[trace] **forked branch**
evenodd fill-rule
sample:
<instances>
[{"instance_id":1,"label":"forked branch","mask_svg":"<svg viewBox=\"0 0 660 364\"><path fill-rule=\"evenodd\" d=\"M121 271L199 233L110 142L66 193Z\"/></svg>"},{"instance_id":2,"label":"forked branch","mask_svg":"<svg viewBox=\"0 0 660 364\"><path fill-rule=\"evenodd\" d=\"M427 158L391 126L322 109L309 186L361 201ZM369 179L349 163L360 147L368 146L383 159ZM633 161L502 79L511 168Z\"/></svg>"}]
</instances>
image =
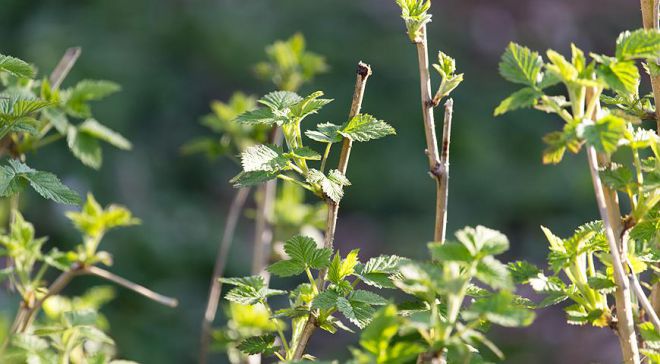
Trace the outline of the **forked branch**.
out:
<instances>
[{"instance_id":1,"label":"forked branch","mask_svg":"<svg viewBox=\"0 0 660 364\"><path fill-rule=\"evenodd\" d=\"M435 105L433 99L429 69L428 46L425 24L420 30L420 35L416 40L416 44L418 59L418 66L420 77L420 84L422 112L426 143L426 154L428 158L430 173L436 182L436 207L434 237L435 242L444 242L446 234L448 179L450 134L453 106L453 102L449 99L445 105L445 113L443 133L442 155L439 151L435 127L435 123L433 110Z\"/></svg>"}]
</instances>

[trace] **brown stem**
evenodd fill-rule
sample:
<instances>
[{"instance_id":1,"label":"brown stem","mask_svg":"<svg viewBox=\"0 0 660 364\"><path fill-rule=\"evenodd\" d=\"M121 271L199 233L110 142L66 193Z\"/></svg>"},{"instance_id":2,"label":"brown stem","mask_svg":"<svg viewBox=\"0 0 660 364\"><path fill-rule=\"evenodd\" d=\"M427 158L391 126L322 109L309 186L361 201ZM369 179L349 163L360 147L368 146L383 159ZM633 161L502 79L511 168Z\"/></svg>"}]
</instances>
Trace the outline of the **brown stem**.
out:
<instances>
[{"instance_id":1,"label":"brown stem","mask_svg":"<svg viewBox=\"0 0 660 364\"><path fill-rule=\"evenodd\" d=\"M55 89L59 88L61 84L68 74L76 62L79 57L81 53L81 47L72 47L67 50L52 73L49 79L52 88Z\"/></svg>"},{"instance_id":2,"label":"brown stem","mask_svg":"<svg viewBox=\"0 0 660 364\"><path fill-rule=\"evenodd\" d=\"M233 199L228 213L218 251L216 257L205 314L202 323L199 358L200 364L205 364L207 361L208 349L210 342L210 334L212 326L216 316L218 305L222 290L222 282L218 279L223 276L229 251L231 246L238 221L248 196L250 192L250 188L243 188L238 190Z\"/></svg>"},{"instance_id":3,"label":"brown stem","mask_svg":"<svg viewBox=\"0 0 660 364\"><path fill-rule=\"evenodd\" d=\"M33 305L29 307L26 306L21 323L17 324L16 330L11 333L23 333L28 328L46 299L61 292L71 280L74 277L80 273L80 267L78 264L74 264L69 270L61 273L49 287L45 295Z\"/></svg>"},{"instance_id":4,"label":"brown stem","mask_svg":"<svg viewBox=\"0 0 660 364\"><path fill-rule=\"evenodd\" d=\"M436 181L436 210L434 236L434 241L443 242L444 240L446 220L446 179L443 161L441 161L438 147L433 110L434 107L429 70L428 45L425 24L420 30L420 35L416 40L416 44L418 59L418 66L420 77L420 84L422 112L426 143L426 152L428 159L430 172ZM449 140L448 129L442 142L447 141L446 149L448 157ZM451 113L448 114L449 118L444 127L446 128L450 127L451 117ZM445 149L443 144L443 154Z\"/></svg>"},{"instance_id":5,"label":"brown stem","mask_svg":"<svg viewBox=\"0 0 660 364\"><path fill-rule=\"evenodd\" d=\"M635 330L630 288L623 264L622 253L620 249L622 245L621 236L623 231L618 206L612 199L612 191L603 185L599 176L598 157L594 147L587 147L588 162L597 203L609 245L615 283L617 287L615 294L615 300L618 323L617 327L619 340L625 364L639 364L640 360Z\"/></svg>"},{"instance_id":6,"label":"brown stem","mask_svg":"<svg viewBox=\"0 0 660 364\"><path fill-rule=\"evenodd\" d=\"M349 116L349 120L360 113L364 93L367 81L372 72L370 66L360 61L358 64L356 74L356 80ZM324 247L332 249L333 245L339 208L339 203L336 203L327 197L326 199L328 210L324 243ZM308 342L317 325L314 315L310 313L293 352L293 360L299 360L303 356ZM344 138L341 152L337 169L343 174L346 175L349 158L352 145L352 141L348 138ZM319 273L316 283L319 291L323 288L323 284L327 273L327 269L322 269Z\"/></svg>"},{"instance_id":7,"label":"brown stem","mask_svg":"<svg viewBox=\"0 0 660 364\"><path fill-rule=\"evenodd\" d=\"M18 325L15 333L21 333L25 332L35 318L46 299L61 292L75 276L87 274L100 277L115 283L131 290L161 304L171 307L175 307L179 304L177 300L157 293L150 290L145 287L125 279L101 268L94 266L85 267L76 263L68 270L61 273L48 289L45 295L30 307L28 307L23 317L22 323Z\"/></svg>"},{"instance_id":8,"label":"brown stem","mask_svg":"<svg viewBox=\"0 0 660 364\"><path fill-rule=\"evenodd\" d=\"M143 286L128 280L111 272L95 266L90 266L81 270L81 274L87 274L100 277L124 287L154 301L163 305L174 308L179 305L177 299L162 295L151 290Z\"/></svg>"},{"instance_id":9,"label":"brown stem","mask_svg":"<svg viewBox=\"0 0 660 364\"><path fill-rule=\"evenodd\" d=\"M443 136L440 160L440 171L439 176L434 174L437 180L438 187L436 205L436 222L434 240L444 244L446 236L447 212L448 193L449 171L449 152L451 133L451 128L453 109L453 99L448 99L445 104L445 109L443 127Z\"/></svg>"}]
</instances>

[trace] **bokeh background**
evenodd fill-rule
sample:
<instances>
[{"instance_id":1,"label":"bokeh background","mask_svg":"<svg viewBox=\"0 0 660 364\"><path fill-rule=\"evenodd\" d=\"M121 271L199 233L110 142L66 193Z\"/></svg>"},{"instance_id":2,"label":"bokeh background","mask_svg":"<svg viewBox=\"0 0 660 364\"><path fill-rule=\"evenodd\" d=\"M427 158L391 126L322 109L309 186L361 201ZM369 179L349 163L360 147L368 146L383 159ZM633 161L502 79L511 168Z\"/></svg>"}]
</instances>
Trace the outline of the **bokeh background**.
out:
<instances>
[{"instance_id":1,"label":"bokeh background","mask_svg":"<svg viewBox=\"0 0 660 364\"><path fill-rule=\"evenodd\" d=\"M67 82L88 78L116 80L124 91L96 105L96 118L127 136L135 144L132 153L106 149L104 166L99 173L84 167L61 145L54 145L32 160L34 167L53 171L82 194L92 190L102 203L117 202L129 206L143 221L143 225L111 233L103 244L115 257L114 271L181 300L180 307L172 311L119 288L117 298L104 309L123 357L146 363L194 363L200 324L215 252L233 190L226 181L238 171L236 165L224 159L210 164L203 156L183 157L178 149L185 141L209 132L197 122L213 99L226 100L236 89L259 95L271 90L269 84L255 80L251 66L264 58L264 46L299 31L306 36L309 49L325 55L331 70L301 92L320 89L336 100L312 121L343 122L349 109L356 61L363 60L374 68L362 109L392 123L399 135L354 148L349 175L353 185L346 192L339 221L337 246L360 246L363 257L386 253L424 258L425 244L432 234L434 185L426 173L415 50L406 37L394 0L213 0L40 0L1 0L0 5L0 52L34 62L44 73L49 73L68 46L82 46L83 54ZM492 108L516 88L497 76L498 57L510 39L537 49L553 48L567 53L571 40L584 49L612 53L618 32L640 27L639 3L611 0L434 0L429 49L442 50L456 58L459 72L465 72L465 81L454 94L455 114L451 156L449 231L477 223L504 231L513 245L505 260L526 259L543 264L547 246L538 225L546 225L560 235L568 235L573 227L598 216L583 155L571 156L559 166L541 166L542 135L562 123L538 112L522 111L494 119ZM618 363L619 357L616 337L605 329L566 326L561 310L541 310L534 325L524 330L495 330L495 340L508 355L506 363ZM37 224L38 234L51 236L51 244L67 248L78 236L63 215L62 207L28 196L25 204L26 216ZM228 274L248 274L252 221L245 217L241 222ZM312 338L312 351L322 358L345 357L356 336L336 337L330 346L323 335ZM67 291L73 295L98 282L93 278L80 278ZM13 301L3 293L0 303L8 311ZM224 363L224 358L217 354L213 362Z\"/></svg>"}]
</instances>

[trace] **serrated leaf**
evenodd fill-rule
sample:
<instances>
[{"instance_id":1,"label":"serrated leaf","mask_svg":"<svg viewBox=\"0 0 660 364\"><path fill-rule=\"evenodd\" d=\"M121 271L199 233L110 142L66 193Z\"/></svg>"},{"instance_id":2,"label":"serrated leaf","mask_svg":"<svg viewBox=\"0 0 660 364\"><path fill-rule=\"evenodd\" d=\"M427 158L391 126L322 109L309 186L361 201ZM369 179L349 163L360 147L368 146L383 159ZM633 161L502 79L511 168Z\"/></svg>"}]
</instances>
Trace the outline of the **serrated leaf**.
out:
<instances>
[{"instance_id":1,"label":"serrated leaf","mask_svg":"<svg viewBox=\"0 0 660 364\"><path fill-rule=\"evenodd\" d=\"M507 47L503 55L499 64L499 72L505 79L511 82L522 84L529 86L535 86L538 80L541 69L543 65L543 61L537 52L532 52L529 48L521 46L512 42Z\"/></svg>"},{"instance_id":2,"label":"serrated leaf","mask_svg":"<svg viewBox=\"0 0 660 364\"><path fill-rule=\"evenodd\" d=\"M436 242L427 244L433 259L439 262L470 262L474 260L474 258L468 248L463 244L455 242L451 242L439 243Z\"/></svg>"},{"instance_id":3,"label":"serrated leaf","mask_svg":"<svg viewBox=\"0 0 660 364\"><path fill-rule=\"evenodd\" d=\"M242 113L234 120L238 123L249 125L282 125L287 119L285 115L278 115L274 114L272 110L267 108L262 108L258 109L252 110Z\"/></svg>"},{"instance_id":4,"label":"serrated leaf","mask_svg":"<svg viewBox=\"0 0 660 364\"><path fill-rule=\"evenodd\" d=\"M321 91L317 91L309 95L299 102L292 106L290 111L292 116L298 118L301 120L310 115L316 113L324 106L333 101L332 99L318 99L325 94Z\"/></svg>"},{"instance_id":5,"label":"serrated leaf","mask_svg":"<svg viewBox=\"0 0 660 364\"><path fill-rule=\"evenodd\" d=\"M274 263L268 266L267 270L274 275L280 277L288 277L300 274L304 271L305 266L299 262L291 260L282 260Z\"/></svg>"},{"instance_id":6,"label":"serrated leaf","mask_svg":"<svg viewBox=\"0 0 660 364\"><path fill-rule=\"evenodd\" d=\"M265 283L263 277L259 276L248 276L250 277L236 278L221 278L220 281L224 283L237 286L231 290L224 296L227 300L244 305L253 305L261 302L270 296L286 294L285 291L269 289Z\"/></svg>"},{"instance_id":7,"label":"serrated leaf","mask_svg":"<svg viewBox=\"0 0 660 364\"><path fill-rule=\"evenodd\" d=\"M618 92L625 94L637 94L640 80L639 70L633 61L625 61L613 60L609 62L600 64L597 69L598 76L606 82L609 87Z\"/></svg>"},{"instance_id":8,"label":"serrated leaf","mask_svg":"<svg viewBox=\"0 0 660 364\"><path fill-rule=\"evenodd\" d=\"M339 284L344 278L354 273L356 267L358 263L358 255L359 249L352 250L342 261L339 252L335 255L332 261L329 266L328 273L328 278L331 282L335 284Z\"/></svg>"},{"instance_id":9,"label":"serrated leaf","mask_svg":"<svg viewBox=\"0 0 660 364\"><path fill-rule=\"evenodd\" d=\"M81 200L78 194L61 183L57 177L52 173L35 170L16 160L10 159L7 166L1 166L0 177L0 195L7 197L19 192L28 184L38 193L43 197L64 204L80 204Z\"/></svg>"},{"instance_id":10,"label":"serrated leaf","mask_svg":"<svg viewBox=\"0 0 660 364\"><path fill-rule=\"evenodd\" d=\"M272 147L260 144L258 144L247 148L244 152L241 153L241 162L244 172L250 172L263 171L272 173L277 172L287 166L289 160L279 151Z\"/></svg>"},{"instance_id":11,"label":"serrated leaf","mask_svg":"<svg viewBox=\"0 0 660 364\"><path fill-rule=\"evenodd\" d=\"M26 78L33 78L36 73L33 67L26 62L14 57L2 55L0 53L0 72L5 72L17 77Z\"/></svg>"},{"instance_id":12,"label":"serrated leaf","mask_svg":"<svg viewBox=\"0 0 660 364\"><path fill-rule=\"evenodd\" d=\"M87 119L78 126L79 133L83 133L91 136L99 140L101 140L110 144L117 148L124 150L129 150L133 147L130 142L120 134L112 130L94 119Z\"/></svg>"},{"instance_id":13,"label":"serrated leaf","mask_svg":"<svg viewBox=\"0 0 660 364\"><path fill-rule=\"evenodd\" d=\"M462 315L465 320L473 320L478 318L482 318L501 326L510 327L518 327L527 326L531 324L535 316L534 312L519 306L514 303L514 295L506 291L500 291L488 297L477 299Z\"/></svg>"},{"instance_id":14,"label":"serrated leaf","mask_svg":"<svg viewBox=\"0 0 660 364\"><path fill-rule=\"evenodd\" d=\"M496 108L494 112L494 116L502 115L510 111L523 108L529 108L534 106L537 104L538 98L542 96L542 94L530 87L527 87L522 89L515 92L501 102Z\"/></svg>"},{"instance_id":15,"label":"serrated leaf","mask_svg":"<svg viewBox=\"0 0 660 364\"><path fill-rule=\"evenodd\" d=\"M514 262L508 263L508 268L512 278L515 283L528 283L530 278L536 277L541 272L539 268L528 262L524 261L518 261Z\"/></svg>"},{"instance_id":16,"label":"serrated leaf","mask_svg":"<svg viewBox=\"0 0 660 364\"><path fill-rule=\"evenodd\" d=\"M371 305L384 305L388 304L388 300L377 294L369 291L363 290L355 290L350 297L350 302L358 302L365 303Z\"/></svg>"},{"instance_id":17,"label":"serrated leaf","mask_svg":"<svg viewBox=\"0 0 660 364\"><path fill-rule=\"evenodd\" d=\"M578 71L574 65L570 62L566 60L564 56L553 50L548 50L546 54L551 63L551 64L546 65L546 69L550 72L554 73L561 79L566 82L574 81L578 76Z\"/></svg>"},{"instance_id":18,"label":"serrated leaf","mask_svg":"<svg viewBox=\"0 0 660 364\"><path fill-rule=\"evenodd\" d=\"M507 266L491 256L485 256L477 265L476 279L493 288L494 289L513 289L513 282Z\"/></svg>"},{"instance_id":19,"label":"serrated leaf","mask_svg":"<svg viewBox=\"0 0 660 364\"><path fill-rule=\"evenodd\" d=\"M51 123L60 134L66 135L69 127L69 122L65 113L61 109L57 108L46 108L41 111L43 116Z\"/></svg>"},{"instance_id":20,"label":"serrated leaf","mask_svg":"<svg viewBox=\"0 0 660 364\"><path fill-rule=\"evenodd\" d=\"M329 310L337 306L337 300L340 296L334 291L331 290L327 290L320 293L316 296L312 302L312 308L317 309L325 310Z\"/></svg>"},{"instance_id":21,"label":"serrated leaf","mask_svg":"<svg viewBox=\"0 0 660 364\"><path fill-rule=\"evenodd\" d=\"M626 121L620 118L612 115L608 115L591 124L584 127L583 138L598 151L610 154L614 152L618 147L619 141L624 137L626 130Z\"/></svg>"},{"instance_id":22,"label":"serrated leaf","mask_svg":"<svg viewBox=\"0 0 660 364\"><path fill-rule=\"evenodd\" d=\"M331 123L322 123L317 125L317 130L309 130L305 131L305 135L309 138L316 141L324 143L334 143L341 142L343 138L339 133L342 127Z\"/></svg>"},{"instance_id":23,"label":"serrated leaf","mask_svg":"<svg viewBox=\"0 0 660 364\"><path fill-rule=\"evenodd\" d=\"M303 236L295 236L288 240L284 245L284 249L287 254L293 260L315 269L319 269L326 268L330 262L331 250L326 248L318 248L315 241L311 238Z\"/></svg>"},{"instance_id":24,"label":"serrated leaf","mask_svg":"<svg viewBox=\"0 0 660 364\"><path fill-rule=\"evenodd\" d=\"M321 155L315 151L308 147L300 147L302 148L297 148L291 151L289 154L294 157L302 159L311 160L319 160L321 159Z\"/></svg>"},{"instance_id":25,"label":"serrated leaf","mask_svg":"<svg viewBox=\"0 0 660 364\"><path fill-rule=\"evenodd\" d=\"M496 255L502 253L508 249L509 245L509 241L505 235L498 231L480 225L475 228L471 227L466 227L456 232L455 236L470 252L474 256L479 254L483 256L488 255Z\"/></svg>"},{"instance_id":26,"label":"serrated leaf","mask_svg":"<svg viewBox=\"0 0 660 364\"><path fill-rule=\"evenodd\" d=\"M385 122L374 117L368 114L358 114L346 123L339 132L343 136L357 142L364 142L381 138L390 135L396 134L395 129Z\"/></svg>"},{"instance_id":27,"label":"serrated leaf","mask_svg":"<svg viewBox=\"0 0 660 364\"><path fill-rule=\"evenodd\" d=\"M257 354L261 354L270 355L277 351L278 347L274 347L275 339L275 335L269 334L265 335L250 337L245 339L236 347L242 352L251 355Z\"/></svg>"},{"instance_id":28,"label":"serrated leaf","mask_svg":"<svg viewBox=\"0 0 660 364\"><path fill-rule=\"evenodd\" d=\"M344 194L343 187L351 184L346 177L337 170L333 170L329 171L328 176L315 169L310 169L307 174L306 179L308 183L319 185L326 196L336 203L340 201Z\"/></svg>"},{"instance_id":29,"label":"serrated leaf","mask_svg":"<svg viewBox=\"0 0 660 364\"><path fill-rule=\"evenodd\" d=\"M655 29L650 30L640 29L632 32L626 31L621 33L617 39L616 44L616 57L620 59L637 59L656 58L660 57L660 32Z\"/></svg>"},{"instance_id":30,"label":"serrated leaf","mask_svg":"<svg viewBox=\"0 0 660 364\"><path fill-rule=\"evenodd\" d=\"M272 110L276 110L281 111L290 108L304 99L294 92L286 91L275 91L266 95L257 101L266 106Z\"/></svg>"},{"instance_id":31,"label":"serrated leaf","mask_svg":"<svg viewBox=\"0 0 660 364\"><path fill-rule=\"evenodd\" d=\"M236 176L232 178L229 182L236 188L248 187L260 184L269 181L269 180L277 178L279 172L257 171L250 171L248 172L241 172Z\"/></svg>"},{"instance_id":32,"label":"serrated leaf","mask_svg":"<svg viewBox=\"0 0 660 364\"><path fill-rule=\"evenodd\" d=\"M365 303L359 302L350 301L343 297L339 297L337 300L337 307L338 311L342 313L347 319L357 326L362 329L366 327L370 321L375 311L370 305Z\"/></svg>"},{"instance_id":33,"label":"serrated leaf","mask_svg":"<svg viewBox=\"0 0 660 364\"><path fill-rule=\"evenodd\" d=\"M395 255L385 255L369 259L365 264L356 266L356 274L365 284L379 288L395 288L390 277L398 272L398 268L402 259Z\"/></svg>"},{"instance_id":34,"label":"serrated leaf","mask_svg":"<svg viewBox=\"0 0 660 364\"><path fill-rule=\"evenodd\" d=\"M76 127L70 126L67 133L67 144L73 155L77 158L85 165L92 168L97 169L101 168L103 158L102 157L102 151L101 146L97 139L86 133L80 133Z\"/></svg>"},{"instance_id":35,"label":"serrated leaf","mask_svg":"<svg viewBox=\"0 0 660 364\"><path fill-rule=\"evenodd\" d=\"M630 189L634 188L635 184L633 177L632 171L628 167L621 165L612 163L609 167L599 172L599 173L604 184L614 190L618 190L626 192Z\"/></svg>"},{"instance_id":36,"label":"serrated leaf","mask_svg":"<svg viewBox=\"0 0 660 364\"><path fill-rule=\"evenodd\" d=\"M66 100L65 106L67 113L76 117L85 118L91 117L91 111L88 102L93 101L100 100L119 91L122 88L117 84L110 81L83 80L78 83L72 88L64 92L69 95Z\"/></svg>"}]
</instances>

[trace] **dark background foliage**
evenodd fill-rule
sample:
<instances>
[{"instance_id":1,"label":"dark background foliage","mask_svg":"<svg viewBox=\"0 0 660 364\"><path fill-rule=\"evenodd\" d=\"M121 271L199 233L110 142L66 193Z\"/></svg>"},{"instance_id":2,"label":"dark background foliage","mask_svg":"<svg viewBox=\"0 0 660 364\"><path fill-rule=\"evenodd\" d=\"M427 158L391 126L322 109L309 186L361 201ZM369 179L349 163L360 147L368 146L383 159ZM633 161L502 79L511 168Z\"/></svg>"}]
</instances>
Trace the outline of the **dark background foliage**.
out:
<instances>
[{"instance_id":1,"label":"dark background foliage","mask_svg":"<svg viewBox=\"0 0 660 364\"><path fill-rule=\"evenodd\" d=\"M337 243L340 248L359 246L364 257L386 252L424 258L425 244L432 234L434 185L426 173L414 47L407 40L394 0L275 1L215 0L118 0L110 1L2 0L0 15L0 52L34 61L44 74L50 72L67 46L81 45L84 52L68 82L89 78L103 78L121 83L124 91L97 105L97 118L132 139L136 148L129 153L108 149L103 169L98 173L82 166L60 145L52 146L37 157L28 156L34 166L53 171L82 193L92 190L102 203L117 202L129 206L143 221L143 225L108 235L103 247L115 255L115 271L182 300L178 310L166 309L124 290L105 309L122 356L145 363L193 363L196 354L198 331L215 253L228 205L233 193L227 181L238 169L228 160L210 163L202 157L182 157L178 149L185 141L208 132L197 123L212 99L226 100L235 89L259 95L271 90L270 86L254 79L250 66L264 58L264 46L299 31L305 33L310 49L325 55L332 70L302 92L322 89L336 100L311 122L343 122L348 112L357 60L370 63L375 72L369 83L363 110L391 122L398 132L398 136L355 148L349 173L353 186L348 189L340 216ZM527 259L542 263L547 247L538 225L543 224L565 236L572 227L597 217L584 155L570 156L561 166L541 166L542 134L559 126L560 122L537 112L521 111L498 118L491 117L495 104L515 89L496 74L499 56L510 39L538 49L554 48L567 53L571 40L587 51L612 52L618 32L640 27L639 6L636 2L547 0L435 0L429 37L431 50L442 50L456 58L459 72L466 73L466 80L455 93L455 113L451 163L449 231L468 225L481 224L504 231L513 243L506 259ZM495 342L502 345L510 363L618 363L618 348L614 334L597 328L567 326L560 311L542 309L534 326L523 330L496 330ZM77 237L58 206L27 195L26 216L36 223L39 234L51 236L51 243L64 248ZM251 220L242 219L228 274L247 274L251 239ZM344 348L357 340L353 336L334 339L333 345L323 345L324 337L313 338L311 351L323 358L349 354ZM76 294L95 282L93 278L80 278L67 293ZM15 302L3 293L0 302L7 313Z\"/></svg>"}]
</instances>

